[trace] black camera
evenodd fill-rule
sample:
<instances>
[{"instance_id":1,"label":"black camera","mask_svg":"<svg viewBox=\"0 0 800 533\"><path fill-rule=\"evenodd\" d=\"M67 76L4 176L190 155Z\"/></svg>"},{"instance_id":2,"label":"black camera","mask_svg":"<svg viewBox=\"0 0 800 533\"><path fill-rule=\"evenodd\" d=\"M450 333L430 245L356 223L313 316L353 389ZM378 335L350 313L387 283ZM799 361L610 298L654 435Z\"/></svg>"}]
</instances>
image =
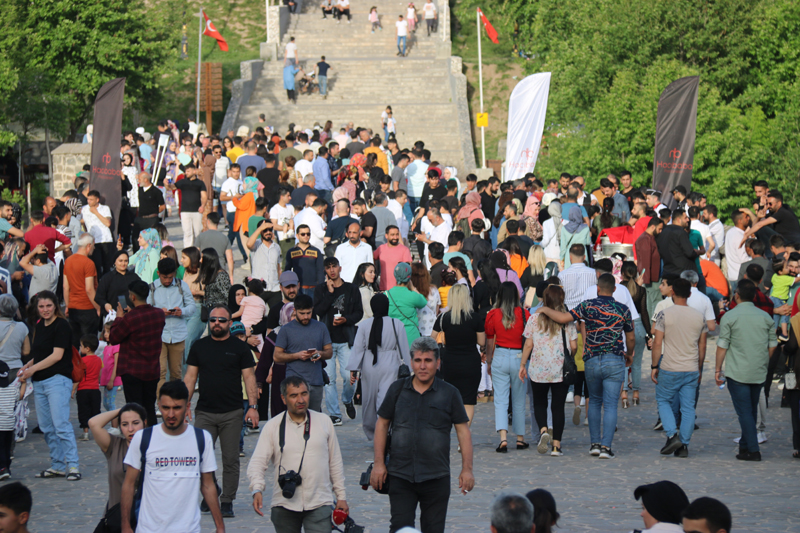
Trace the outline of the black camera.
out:
<instances>
[{"instance_id":1,"label":"black camera","mask_svg":"<svg viewBox=\"0 0 800 533\"><path fill-rule=\"evenodd\" d=\"M297 487L302 484L302 478L300 474L292 470L280 475L279 474L278 483L282 490L282 495L287 499L293 498Z\"/></svg>"},{"instance_id":2,"label":"black camera","mask_svg":"<svg viewBox=\"0 0 800 533\"><path fill-rule=\"evenodd\" d=\"M348 517L343 524L344 528L343 533L364 533L364 527L356 524L352 518L348 516Z\"/></svg>"}]
</instances>

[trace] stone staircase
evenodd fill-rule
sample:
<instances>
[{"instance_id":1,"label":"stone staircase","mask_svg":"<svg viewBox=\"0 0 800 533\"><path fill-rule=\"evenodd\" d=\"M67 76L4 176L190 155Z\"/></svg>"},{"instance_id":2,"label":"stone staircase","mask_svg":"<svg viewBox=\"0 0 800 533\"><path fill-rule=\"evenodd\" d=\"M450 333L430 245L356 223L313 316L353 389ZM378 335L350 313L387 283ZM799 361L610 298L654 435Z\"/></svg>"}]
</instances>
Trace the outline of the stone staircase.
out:
<instances>
[{"instance_id":1,"label":"stone staircase","mask_svg":"<svg viewBox=\"0 0 800 533\"><path fill-rule=\"evenodd\" d=\"M411 147L415 141L422 140L431 151L433 160L458 168L462 177L475 168L466 98L466 80L461 71L460 58L450 58L449 32L427 35L424 26L418 26L416 34L409 34L406 57L397 57L394 23L408 4L395 0L351 0L352 23L322 18L320 9L314 1L303 7L303 14L289 16L275 60L242 62L242 80L234 81L233 94L222 131L234 130L241 125L253 126L261 113L266 114L266 123L283 133L290 122L306 128L332 120L335 131L349 122L382 135L381 112L391 104L397 123L397 137L401 147ZM283 49L290 37L295 37L301 68L310 73L323 54L332 68L328 74L328 96L325 100L319 94L299 95L297 105L288 100L282 81ZM369 8L377 5L384 29L371 34L371 25L367 19ZM447 1L443 0L440 5L447 9Z\"/></svg>"}]
</instances>

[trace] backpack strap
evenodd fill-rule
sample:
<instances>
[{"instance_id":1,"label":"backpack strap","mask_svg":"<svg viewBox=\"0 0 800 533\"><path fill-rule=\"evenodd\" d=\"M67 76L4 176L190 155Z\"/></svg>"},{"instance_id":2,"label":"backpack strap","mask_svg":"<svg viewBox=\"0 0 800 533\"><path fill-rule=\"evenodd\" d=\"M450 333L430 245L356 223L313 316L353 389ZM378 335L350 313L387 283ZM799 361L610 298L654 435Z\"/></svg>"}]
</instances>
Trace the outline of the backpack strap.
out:
<instances>
[{"instance_id":1,"label":"backpack strap","mask_svg":"<svg viewBox=\"0 0 800 533\"><path fill-rule=\"evenodd\" d=\"M152 436L153 426L142 429L142 437L140 444L141 465L139 479L139 494L143 493L142 492L144 481L146 466L146 455Z\"/></svg>"},{"instance_id":2,"label":"backpack strap","mask_svg":"<svg viewBox=\"0 0 800 533\"><path fill-rule=\"evenodd\" d=\"M194 426L190 426L194 429L198 450L199 455L199 459L198 466L202 465L202 462L205 448L205 444L204 431L201 429Z\"/></svg>"}]
</instances>

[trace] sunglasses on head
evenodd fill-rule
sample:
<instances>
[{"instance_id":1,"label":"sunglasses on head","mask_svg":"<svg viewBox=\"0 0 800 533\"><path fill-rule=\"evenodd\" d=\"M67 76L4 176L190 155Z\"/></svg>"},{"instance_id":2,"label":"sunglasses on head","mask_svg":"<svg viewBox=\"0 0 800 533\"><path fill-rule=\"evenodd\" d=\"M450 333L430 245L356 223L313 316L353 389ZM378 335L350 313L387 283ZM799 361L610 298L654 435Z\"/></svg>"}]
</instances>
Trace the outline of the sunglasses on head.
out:
<instances>
[{"instance_id":1,"label":"sunglasses on head","mask_svg":"<svg viewBox=\"0 0 800 533\"><path fill-rule=\"evenodd\" d=\"M222 324L226 323L230 320L228 318L222 317L210 317L209 320L209 322L218 322Z\"/></svg>"}]
</instances>

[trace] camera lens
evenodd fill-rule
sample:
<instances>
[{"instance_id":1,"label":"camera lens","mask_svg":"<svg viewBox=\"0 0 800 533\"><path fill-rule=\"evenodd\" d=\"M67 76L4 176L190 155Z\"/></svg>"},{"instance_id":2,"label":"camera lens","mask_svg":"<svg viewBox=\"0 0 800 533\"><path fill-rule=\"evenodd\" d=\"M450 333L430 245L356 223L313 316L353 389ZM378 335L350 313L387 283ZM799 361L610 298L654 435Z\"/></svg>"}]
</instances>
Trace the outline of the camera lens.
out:
<instances>
[{"instance_id":1,"label":"camera lens","mask_svg":"<svg viewBox=\"0 0 800 533\"><path fill-rule=\"evenodd\" d=\"M284 498L289 499L293 498L296 490L296 484L292 481L286 481L282 488L282 494Z\"/></svg>"}]
</instances>

